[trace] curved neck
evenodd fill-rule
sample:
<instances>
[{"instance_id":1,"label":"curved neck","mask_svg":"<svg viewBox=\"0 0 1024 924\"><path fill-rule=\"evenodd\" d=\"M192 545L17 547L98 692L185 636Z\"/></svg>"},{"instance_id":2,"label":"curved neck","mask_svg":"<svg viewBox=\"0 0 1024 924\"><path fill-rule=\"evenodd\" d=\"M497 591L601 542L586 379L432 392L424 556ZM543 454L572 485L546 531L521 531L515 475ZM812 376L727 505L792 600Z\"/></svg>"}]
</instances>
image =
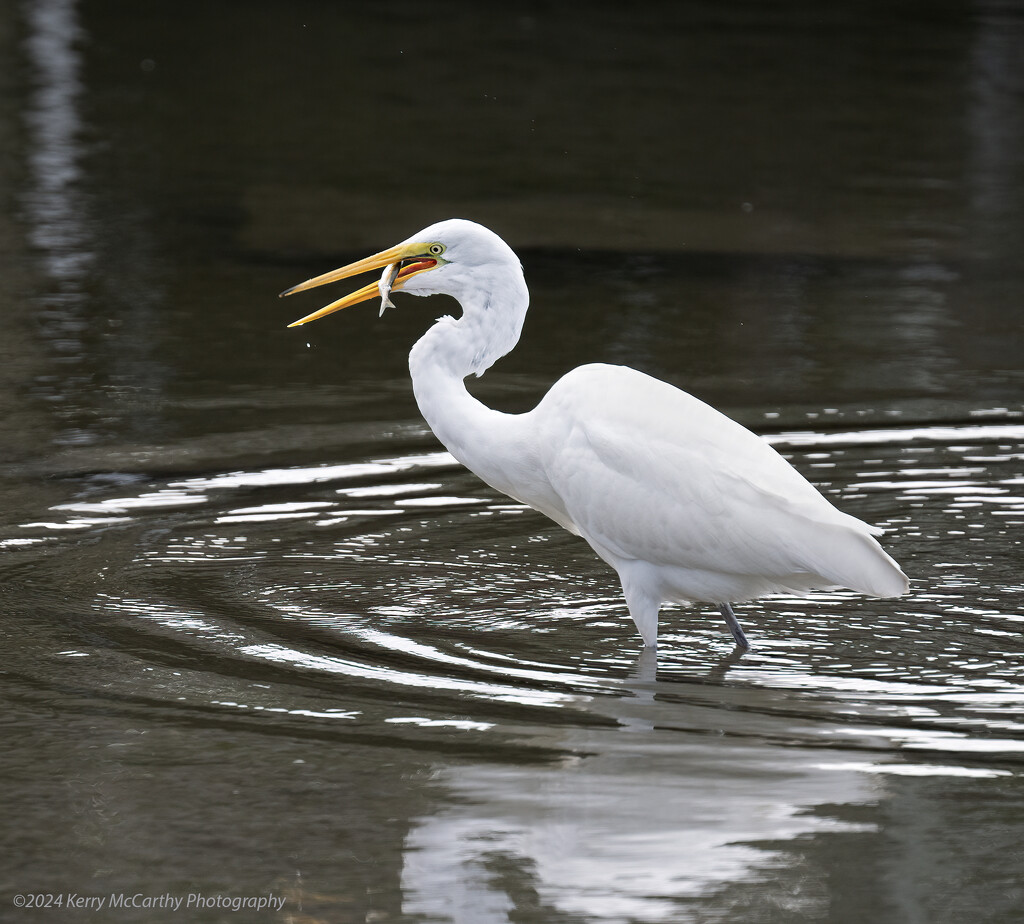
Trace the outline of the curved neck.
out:
<instances>
[{"instance_id":1,"label":"curved neck","mask_svg":"<svg viewBox=\"0 0 1024 924\"><path fill-rule=\"evenodd\" d=\"M471 374L481 375L491 364L511 350L518 341L528 305L528 292L520 270L517 265L514 270L486 274L488 286L465 285L460 293L463 315L457 320L447 316L440 318L417 342L410 353L409 363L416 400L422 414L432 430L453 456L490 484L507 492L508 482L500 458L515 458L494 451L497 445L516 440L516 415L505 414L489 408L469 393L464 379Z\"/></svg>"},{"instance_id":2,"label":"curved neck","mask_svg":"<svg viewBox=\"0 0 1024 924\"><path fill-rule=\"evenodd\" d=\"M440 319L414 346L410 355L410 366L414 378L432 365L442 366L451 374L462 379L471 374L479 376L498 359L513 349L518 341L529 304L529 293L518 262L507 264L488 264L450 280L451 291L462 307L462 317L457 320L447 316Z\"/></svg>"}]
</instances>

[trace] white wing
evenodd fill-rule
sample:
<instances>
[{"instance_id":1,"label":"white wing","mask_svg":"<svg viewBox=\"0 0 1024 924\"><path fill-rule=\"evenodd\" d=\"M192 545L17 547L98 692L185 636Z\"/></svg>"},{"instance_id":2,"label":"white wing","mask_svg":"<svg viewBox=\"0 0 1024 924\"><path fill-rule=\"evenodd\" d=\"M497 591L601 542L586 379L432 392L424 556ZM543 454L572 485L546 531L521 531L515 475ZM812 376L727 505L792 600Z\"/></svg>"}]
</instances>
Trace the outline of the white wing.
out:
<instances>
[{"instance_id":1,"label":"white wing","mask_svg":"<svg viewBox=\"0 0 1024 924\"><path fill-rule=\"evenodd\" d=\"M516 495L586 538L600 555L616 566L639 561L662 569L662 581L679 598L720 602L749 598L774 591L839 585L880 597L905 593L906 577L872 537L881 531L837 510L766 442L699 400L667 384L626 367L595 364L581 367L563 377L528 416L547 486Z\"/></svg>"}]
</instances>

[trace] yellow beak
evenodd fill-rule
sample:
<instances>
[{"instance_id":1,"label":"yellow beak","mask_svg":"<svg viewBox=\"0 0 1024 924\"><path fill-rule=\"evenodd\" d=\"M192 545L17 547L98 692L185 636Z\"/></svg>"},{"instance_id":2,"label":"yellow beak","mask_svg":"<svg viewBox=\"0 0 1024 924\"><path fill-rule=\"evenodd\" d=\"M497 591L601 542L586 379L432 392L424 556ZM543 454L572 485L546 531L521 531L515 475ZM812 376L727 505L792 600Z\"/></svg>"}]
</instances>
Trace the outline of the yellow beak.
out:
<instances>
[{"instance_id":1,"label":"yellow beak","mask_svg":"<svg viewBox=\"0 0 1024 924\"><path fill-rule=\"evenodd\" d=\"M391 287L393 291L399 290L413 276L434 268L439 261L427 255L428 243L407 243L394 247L340 268L310 279L282 292L279 297L286 296L384 267L392 264L412 261L400 266ZM336 311L349 307L377 296L380 291L377 283L372 283L288 325L288 327L296 327L321 318Z\"/></svg>"}]
</instances>

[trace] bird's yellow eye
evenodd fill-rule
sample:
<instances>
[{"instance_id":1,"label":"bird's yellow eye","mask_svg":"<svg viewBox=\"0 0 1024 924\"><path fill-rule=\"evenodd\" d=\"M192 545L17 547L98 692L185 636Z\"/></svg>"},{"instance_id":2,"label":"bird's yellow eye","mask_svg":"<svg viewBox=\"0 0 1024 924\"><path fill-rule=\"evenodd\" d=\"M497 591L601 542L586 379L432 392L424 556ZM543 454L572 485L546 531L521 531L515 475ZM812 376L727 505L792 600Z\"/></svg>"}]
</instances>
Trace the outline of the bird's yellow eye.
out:
<instances>
[{"instance_id":1,"label":"bird's yellow eye","mask_svg":"<svg viewBox=\"0 0 1024 924\"><path fill-rule=\"evenodd\" d=\"M429 246L428 251L430 255L435 256L440 256L446 249L444 245L439 243L434 243Z\"/></svg>"}]
</instances>

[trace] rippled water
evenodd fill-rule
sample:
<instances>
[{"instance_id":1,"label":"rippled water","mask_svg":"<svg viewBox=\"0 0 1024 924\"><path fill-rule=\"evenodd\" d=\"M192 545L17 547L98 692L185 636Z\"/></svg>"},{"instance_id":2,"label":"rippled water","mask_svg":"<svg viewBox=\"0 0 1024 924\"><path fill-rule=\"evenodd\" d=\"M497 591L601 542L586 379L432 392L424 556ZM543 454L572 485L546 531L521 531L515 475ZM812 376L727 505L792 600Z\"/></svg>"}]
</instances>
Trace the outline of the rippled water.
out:
<instances>
[{"instance_id":1,"label":"rippled water","mask_svg":"<svg viewBox=\"0 0 1024 924\"><path fill-rule=\"evenodd\" d=\"M475 42L477 77L435 72L448 32L408 26L417 6L343 13L307 4L241 13L48 0L0 14L5 73L0 170L14 190L0 211L0 257L9 281L0 314L0 578L4 820L0 827L0 919L54 920L54 910L16 909L17 894L281 896L286 904L250 920L451 922L1016 921L1023 895L1024 403L1019 132L1015 7L950 6L926 25L896 13L814 12L794 3L769 14L681 5L626 19L529 10L501 27L469 13L452 28ZM642 651L615 577L581 541L481 483L445 453L418 417L404 367L408 346L449 302L403 299L383 318L357 309L298 332L283 328L303 310L272 296L293 282L393 243L429 221L459 212L492 223L522 255L534 301L520 347L472 387L495 407L524 410L565 370L586 361L625 362L689 389L764 435L843 510L886 528L885 545L913 580L911 595L881 602L844 592L765 600L737 610L754 647L741 657L715 608L665 608L657 655ZM445 189L432 171L416 197L395 179L436 149L448 153ZM376 125L379 118L414 132L349 140L340 125ZM75 911L75 920L156 920L153 910ZM434 134L414 87L439 87L434 109L452 107ZM239 920L239 913L212 907L177 913L186 920ZM335 125L321 113L326 86L342 111ZM359 37L339 60L336 35ZM501 144L523 138L518 162ZM826 57L832 82L812 80Z\"/></svg>"},{"instance_id":2,"label":"rippled water","mask_svg":"<svg viewBox=\"0 0 1024 924\"><path fill-rule=\"evenodd\" d=\"M1020 583L1012 581L1024 518L1024 425L1002 421L974 425L779 433L771 439L841 504L890 528L887 545L914 577L914 594L898 601L865 601L845 592L746 607L754 651L739 658L717 616L685 609L669 610L659 655L641 654L614 578L583 545L534 513L495 495L418 433L400 453L367 454L343 463L228 471L155 479L105 473L72 478L73 496L7 531L7 595L36 601L30 613L14 606L7 623L23 654L8 676L13 701L23 710L65 710L120 727L85 783L110 800L123 775L153 775L152 762L179 761L186 791L233 762L234 798L268 800L272 817L299 791L310 801L296 813L349 826L352 811L391 818L394 808L366 804L362 784L346 794L349 775L383 771L403 812L401 837L352 847L359 862L397 864L404 914L499 920L528 884L553 912L598 920L676 920L695 901L709 916L779 892L804 915L821 914L830 900L822 887L801 893L812 842L894 835L915 840L940 825L943 844L1011 828L999 805L1016 787L1023 752ZM219 799L205 809L213 829L238 823L237 808ZM303 896L301 861L273 881L296 901ZM318 892L305 900L326 913L342 899ZM330 851L313 863L331 862L344 881L348 862ZM325 753L354 766L324 766ZM1002 875L1016 875L1011 850Z\"/></svg>"}]
</instances>

